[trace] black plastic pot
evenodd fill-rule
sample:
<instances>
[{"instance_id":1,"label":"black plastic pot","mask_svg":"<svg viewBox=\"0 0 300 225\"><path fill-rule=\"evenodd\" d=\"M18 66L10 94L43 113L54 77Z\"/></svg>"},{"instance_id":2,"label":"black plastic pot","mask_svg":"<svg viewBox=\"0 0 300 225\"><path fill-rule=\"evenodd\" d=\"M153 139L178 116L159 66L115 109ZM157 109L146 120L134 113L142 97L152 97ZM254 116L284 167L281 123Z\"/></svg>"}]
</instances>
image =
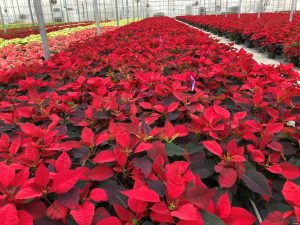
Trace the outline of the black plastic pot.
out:
<instances>
[{"instance_id":1,"label":"black plastic pot","mask_svg":"<svg viewBox=\"0 0 300 225\"><path fill-rule=\"evenodd\" d=\"M274 50L273 52L269 51L267 53L267 58L274 59L275 59L276 54L275 54Z\"/></svg>"},{"instance_id":2,"label":"black plastic pot","mask_svg":"<svg viewBox=\"0 0 300 225\"><path fill-rule=\"evenodd\" d=\"M250 48L254 48L254 44L252 40L245 40L245 43L246 47Z\"/></svg>"},{"instance_id":3,"label":"black plastic pot","mask_svg":"<svg viewBox=\"0 0 300 225\"><path fill-rule=\"evenodd\" d=\"M225 36L227 39L230 39L230 34L228 33L226 33Z\"/></svg>"},{"instance_id":4,"label":"black plastic pot","mask_svg":"<svg viewBox=\"0 0 300 225\"><path fill-rule=\"evenodd\" d=\"M300 67L300 56L296 56L298 57L292 57L291 61L294 65L296 67Z\"/></svg>"},{"instance_id":5,"label":"black plastic pot","mask_svg":"<svg viewBox=\"0 0 300 225\"><path fill-rule=\"evenodd\" d=\"M275 54L278 55L282 55L283 53L283 48L282 44L278 44L275 48Z\"/></svg>"},{"instance_id":6,"label":"black plastic pot","mask_svg":"<svg viewBox=\"0 0 300 225\"><path fill-rule=\"evenodd\" d=\"M239 38L235 39L235 44L242 44L244 42L240 39Z\"/></svg>"}]
</instances>

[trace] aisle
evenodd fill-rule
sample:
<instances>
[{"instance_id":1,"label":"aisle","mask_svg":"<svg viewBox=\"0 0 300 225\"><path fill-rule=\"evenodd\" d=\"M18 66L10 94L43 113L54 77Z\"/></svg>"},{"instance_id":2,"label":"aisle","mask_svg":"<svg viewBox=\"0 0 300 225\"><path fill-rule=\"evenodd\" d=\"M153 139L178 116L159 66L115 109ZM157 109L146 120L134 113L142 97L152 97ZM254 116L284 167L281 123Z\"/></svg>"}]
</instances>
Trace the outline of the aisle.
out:
<instances>
[{"instance_id":1,"label":"aisle","mask_svg":"<svg viewBox=\"0 0 300 225\"><path fill-rule=\"evenodd\" d=\"M231 40L224 37L219 36L212 33L199 28L195 27L176 19L177 21L182 23L195 29L199 30L204 33L207 34L214 39L219 41L221 43L228 44L233 43L233 47L237 49L238 50L243 49L248 53L253 55L253 59L259 63L260 64L271 65L275 65L276 66L281 64L279 63L285 64L283 65L288 64L282 60L285 60L283 59L278 59L280 58L275 59L271 59L266 57L263 53L258 52L255 48L249 48L247 47L243 44L237 44L232 41ZM294 70L300 72L300 68L294 67Z\"/></svg>"}]
</instances>

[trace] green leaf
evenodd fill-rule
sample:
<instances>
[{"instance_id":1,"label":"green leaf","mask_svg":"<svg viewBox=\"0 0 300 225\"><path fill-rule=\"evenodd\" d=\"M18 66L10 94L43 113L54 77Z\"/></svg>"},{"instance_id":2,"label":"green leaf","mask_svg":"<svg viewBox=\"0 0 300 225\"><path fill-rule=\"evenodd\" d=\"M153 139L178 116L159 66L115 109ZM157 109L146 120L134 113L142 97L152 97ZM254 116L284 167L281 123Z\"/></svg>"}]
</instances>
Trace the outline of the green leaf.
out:
<instances>
[{"instance_id":1,"label":"green leaf","mask_svg":"<svg viewBox=\"0 0 300 225\"><path fill-rule=\"evenodd\" d=\"M122 185L112 180L108 180L107 182L101 183L100 187L104 189L106 191L108 198L108 202L111 204L118 204L126 208L128 207L128 204L127 197L120 193L122 192L119 191L126 191L127 189Z\"/></svg>"},{"instance_id":2,"label":"green leaf","mask_svg":"<svg viewBox=\"0 0 300 225\"><path fill-rule=\"evenodd\" d=\"M204 224L202 225L225 225L225 223L217 216L213 214L211 214L205 211L202 211L202 217Z\"/></svg>"},{"instance_id":3,"label":"green leaf","mask_svg":"<svg viewBox=\"0 0 300 225\"><path fill-rule=\"evenodd\" d=\"M148 221L145 222L141 225L152 225L154 224Z\"/></svg>"},{"instance_id":4,"label":"green leaf","mask_svg":"<svg viewBox=\"0 0 300 225\"><path fill-rule=\"evenodd\" d=\"M288 204L276 203L278 204L273 204L269 205L269 211L279 211L283 213L287 211L293 210L291 206L287 205Z\"/></svg>"},{"instance_id":5,"label":"green leaf","mask_svg":"<svg viewBox=\"0 0 300 225\"><path fill-rule=\"evenodd\" d=\"M183 148L179 146L172 143L169 143L165 144L165 147L167 156L182 156L186 154L186 150Z\"/></svg>"},{"instance_id":6,"label":"green leaf","mask_svg":"<svg viewBox=\"0 0 300 225\"><path fill-rule=\"evenodd\" d=\"M214 172L214 167L216 164L213 160L209 159L203 162L202 162L198 160L196 161L192 161L190 167L193 172L193 173L198 174L202 179L211 176Z\"/></svg>"},{"instance_id":7,"label":"green leaf","mask_svg":"<svg viewBox=\"0 0 300 225\"><path fill-rule=\"evenodd\" d=\"M1 91L5 89L6 89L6 87L1 85L0 86L0 91Z\"/></svg>"},{"instance_id":8,"label":"green leaf","mask_svg":"<svg viewBox=\"0 0 300 225\"><path fill-rule=\"evenodd\" d=\"M244 163L247 170L254 170L255 168L255 166L251 163L249 161L245 161Z\"/></svg>"},{"instance_id":9,"label":"green leaf","mask_svg":"<svg viewBox=\"0 0 300 225\"><path fill-rule=\"evenodd\" d=\"M200 143L195 143L191 142L185 145L186 150L187 148L188 153L192 155L193 154L197 153L204 149L204 146L199 144Z\"/></svg>"},{"instance_id":10,"label":"green leaf","mask_svg":"<svg viewBox=\"0 0 300 225\"><path fill-rule=\"evenodd\" d=\"M152 181L150 180L146 183L148 183L150 189L154 190L160 197L164 197L166 193L166 188L165 184L161 181Z\"/></svg>"},{"instance_id":11,"label":"green leaf","mask_svg":"<svg viewBox=\"0 0 300 225\"><path fill-rule=\"evenodd\" d=\"M93 118L101 120L107 119L111 118L108 116L109 112L105 111L100 111L95 113L92 115Z\"/></svg>"},{"instance_id":12,"label":"green leaf","mask_svg":"<svg viewBox=\"0 0 300 225\"><path fill-rule=\"evenodd\" d=\"M255 170L246 170L245 174L243 175L242 180L251 191L252 189L252 191L262 195L271 195L268 183L267 184L267 180L263 174L258 172Z\"/></svg>"},{"instance_id":13,"label":"green leaf","mask_svg":"<svg viewBox=\"0 0 300 225\"><path fill-rule=\"evenodd\" d=\"M70 225L78 225L78 224L71 215L68 215L67 220L67 224Z\"/></svg>"}]
</instances>

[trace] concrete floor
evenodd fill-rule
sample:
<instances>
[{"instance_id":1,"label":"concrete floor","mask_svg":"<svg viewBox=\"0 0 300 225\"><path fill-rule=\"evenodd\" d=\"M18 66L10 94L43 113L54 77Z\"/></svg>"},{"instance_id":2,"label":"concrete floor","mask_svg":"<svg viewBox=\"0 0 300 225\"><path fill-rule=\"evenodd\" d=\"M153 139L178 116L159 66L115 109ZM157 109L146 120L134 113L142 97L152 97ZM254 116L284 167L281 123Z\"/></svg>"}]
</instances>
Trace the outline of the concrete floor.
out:
<instances>
[{"instance_id":1,"label":"concrete floor","mask_svg":"<svg viewBox=\"0 0 300 225\"><path fill-rule=\"evenodd\" d=\"M283 58L279 58L271 59L267 58L264 54L257 51L256 49L252 48L247 48L245 45L241 44L235 44L232 46L238 50L239 50L243 48L246 52L253 55L253 59L259 63L259 64L263 64L268 65L266 64L275 65L279 65L280 63L285 64L287 64L288 63L283 61L285 60ZM224 37L219 36L203 30L192 26L183 22L179 21L177 21L198 30L202 31L202 32L207 34L211 37L217 40L221 43L228 44L233 42ZM300 68L294 67L294 70L300 72Z\"/></svg>"}]
</instances>

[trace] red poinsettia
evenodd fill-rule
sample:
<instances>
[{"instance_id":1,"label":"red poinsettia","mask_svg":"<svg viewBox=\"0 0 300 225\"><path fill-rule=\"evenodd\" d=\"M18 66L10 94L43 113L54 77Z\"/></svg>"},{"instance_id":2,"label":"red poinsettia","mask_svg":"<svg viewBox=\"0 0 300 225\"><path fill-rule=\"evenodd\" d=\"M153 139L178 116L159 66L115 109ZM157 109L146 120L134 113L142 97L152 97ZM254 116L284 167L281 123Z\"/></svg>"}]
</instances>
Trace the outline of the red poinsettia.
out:
<instances>
[{"instance_id":1,"label":"red poinsettia","mask_svg":"<svg viewBox=\"0 0 300 225\"><path fill-rule=\"evenodd\" d=\"M217 142L213 141L204 141L203 143L206 148L211 152L216 155L220 157L221 161L215 167L215 171L220 174L219 179L219 183L221 187L229 188L233 186L238 178L239 178L243 175L245 170L245 166L243 162L247 161L246 160L244 156L244 147L238 147L236 142L233 138L231 141L229 141L226 148L227 152L223 154L223 152L222 148Z\"/></svg>"},{"instance_id":2,"label":"red poinsettia","mask_svg":"<svg viewBox=\"0 0 300 225\"><path fill-rule=\"evenodd\" d=\"M244 209L239 207L231 207L231 203L229 197L227 193L226 193L221 196L220 197L215 206L212 202L210 206L210 211L214 213L219 216L226 225L236 225L240 224L251 225L256 221L256 217L255 217L250 213Z\"/></svg>"},{"instance_id":3,"label":"red poinsettia","mask_svg":"<svg viewBox=\"0 0 300 225\"><path fill-rule=\"evenodd\" d=\"M2 224L44 224L55 221L59 223L76 223L80 225L99 224L134 225L151 223L184 225L201 224L252 225L256 220L250 212L254 201L259 210L269 211L269 215L262 214L263 224L295 222L299 217L299 205L297 201L299 171L297 159L300 140L299 129L299 73L295 72L290 65L271 66L258 64L243 50L237 52L231 46L220 44L201 32L169 18L150 18L98 36L94 31L89 30L66 37L50 39L50 46L56 51L46 63L39 58L42 54L41 46L35 43L18 46L12 45L1 49L0 56L0 211ZM279 203L286 212L280 212L273 209ZM263 44L267 42L274 44L274 40L266 37ZM215 17L204 17L211 21L215 21ZM247 26L242 26L249 35ZM234 30L224 25L230 32Z\"/></svg>"}]
</instances>

